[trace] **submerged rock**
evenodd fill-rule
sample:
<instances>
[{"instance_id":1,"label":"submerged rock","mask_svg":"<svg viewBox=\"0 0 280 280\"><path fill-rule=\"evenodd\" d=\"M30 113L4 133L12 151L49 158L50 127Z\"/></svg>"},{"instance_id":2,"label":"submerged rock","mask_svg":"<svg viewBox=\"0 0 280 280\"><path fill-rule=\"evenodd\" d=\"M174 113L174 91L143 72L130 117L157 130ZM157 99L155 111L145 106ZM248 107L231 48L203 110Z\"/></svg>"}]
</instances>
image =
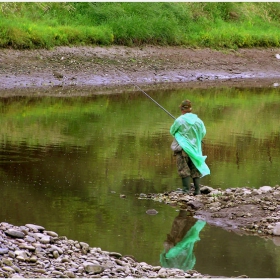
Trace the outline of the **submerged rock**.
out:
<instances>
[{"instance_id":1,"label":"submerged rock","mask_svg":"<svg viewBox=\"0 0 280 280\"><path fill-rule=\"evenodd\" d=\"M164 193L152 194L147 195L141 194L141 199L151 199L155 201L161 202L184 209L192 213L195 217L206 221L210 224L221 226L223 228L256 235L276 236L280 235L280 229L278 225L280 222L280 208L278 205L280 201L280 188L277 184L275 187L267 186L263 186L257 189L245 187L241 188L229 188L225 190L212 188L207 186L201 186L201 191L202 195L198 196L188 195L176 190Z\"/></svg>"},{"instance_id":2,"label":"submerged rock","mask_svg":"<svg viewBox=\"0 0 280 280\"><path fill-rule=\"evenodd\" d=\"M159 212L158 211L154 209L150 209L145 212L149 215L155 215Z\"/></svg>"}]
</instances>

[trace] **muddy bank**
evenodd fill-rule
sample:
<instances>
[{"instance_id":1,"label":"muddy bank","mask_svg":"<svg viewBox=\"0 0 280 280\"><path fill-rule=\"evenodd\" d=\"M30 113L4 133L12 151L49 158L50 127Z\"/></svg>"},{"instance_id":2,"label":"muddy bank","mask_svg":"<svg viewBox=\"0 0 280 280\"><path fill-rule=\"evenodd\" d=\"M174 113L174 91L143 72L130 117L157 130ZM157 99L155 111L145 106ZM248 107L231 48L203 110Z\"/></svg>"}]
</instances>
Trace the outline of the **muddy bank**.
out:
<instances>
[{"instance_id":1,"label":"muddy bank","mask_svg":"<svg viewBox=\"0 0 280 280\"><path fill-rule=\"evenodd\" d=\"M160 47L150 46L134 48L115 46L111 47L61 47L50 50L26 50L22 51L5 49L1 50L0 57L0 92L2 96L31 94L42 95L66 95L77 94L77 90L83 95L109 93L135 89L132 85L136 83L144 88L160 88L226 86L245 87L274 87L280 85L280 61L276 56L280 51L280 49L247 49L220 51L205 49L194 49L179 47Z\"/></svg>"},{"instance_id":2,"label":"muddy bank","mask_svg":"<svg viewBox=\"0 0 280 280\"><path fill-rule=\"evenodd\" d=\"M140 194L138 199L150 199L168 204L171 206L190 211L195 218L204 220L209 224L217 226L229 231L232 231L238 234L249 234L271 239L278 247L280 244L280 187L278 185L273 187L267 186L260 187L259 189L243 188L229 188L225 190L212 188L207 186L201 188L202 195L195 196L184 194L181 190L168 192L161 194Z\"/></svg>"}]
</instances>

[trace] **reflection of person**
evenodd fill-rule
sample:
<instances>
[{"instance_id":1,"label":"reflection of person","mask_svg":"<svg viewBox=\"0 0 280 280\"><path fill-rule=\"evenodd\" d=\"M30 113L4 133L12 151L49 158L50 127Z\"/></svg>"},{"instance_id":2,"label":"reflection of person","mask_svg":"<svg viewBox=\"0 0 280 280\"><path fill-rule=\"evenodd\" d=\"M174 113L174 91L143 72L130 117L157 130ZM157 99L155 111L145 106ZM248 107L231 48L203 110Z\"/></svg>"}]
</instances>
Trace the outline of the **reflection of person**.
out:
<instances>
[{"instance_id":1,"label":"reflection of person","mask_svg":"<svg viewBox=\"0 0 280 280\"><path fill-rule=\"evenodd\" d=\"M192 269L195 265L196 259L194 255L193 250L195 242L200 241L199 234L201 230L202 230L206 223L205 221L199 220L194 219L192 216L188 216L188 211L180 210L179 214L174 220L171 230L170 234L167 235L167 239L164 244L164 252L160 256L160 262L162 267L169 268L178 268L184 270L184 271Z\"/></svg>"},{"instance_id":2,"label":"reflection of person","mask_svg":"<svg viewBox=\"0 0 280 280\"><path fill-rule=\"evenodd\" d=\"M179 106L181 110L182 115L176 119L170 129L170 133L175 137L172 143L171 148L174 152L176 159L178 173L182 179L183 187L183 192L190 194L191 184L191 179L192 177L195 188L194 196L200 194L200 178L211 173L205 161L207 157L202 155L202 147L201 143L206 133L206 129L202 120L195 114L191 113L192 107L190 100L184 100Z\"/></svg>"}]
</instances>

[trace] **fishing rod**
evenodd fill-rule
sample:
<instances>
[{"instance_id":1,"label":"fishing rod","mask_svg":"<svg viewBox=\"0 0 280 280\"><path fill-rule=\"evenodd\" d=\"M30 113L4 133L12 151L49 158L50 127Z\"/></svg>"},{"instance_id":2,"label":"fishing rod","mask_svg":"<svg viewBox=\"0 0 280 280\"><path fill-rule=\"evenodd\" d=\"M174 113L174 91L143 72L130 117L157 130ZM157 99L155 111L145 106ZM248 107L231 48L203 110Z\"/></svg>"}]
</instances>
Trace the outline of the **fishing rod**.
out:
<instances>
[{"instance_id":1,"label":"fishing rod","mask_svg":"<svg viewBox=\"0 0 280 280\"><path fill-rule=\"evenodd\" d=\"M163 107L150 96L137 85L135 84L133 85L136 87L149 98L157 105L163 110L170 116L174 119L176 119L174 116Z\"/></svg>"},{"instance_id":2,"label":"fishing rod","mask_svg":"<svg viewBox=\"0 0 280 280\"><path fill-rule=\"evenodd\" d=\"M149 98L157 105L163 110L170 116L174 119L177 119L169 112L157 102L144 91L137 85L136 84L132 84L136 87ZM201 142L204 144L204 143L202 140Z\"/></svg>"}]
</instances>

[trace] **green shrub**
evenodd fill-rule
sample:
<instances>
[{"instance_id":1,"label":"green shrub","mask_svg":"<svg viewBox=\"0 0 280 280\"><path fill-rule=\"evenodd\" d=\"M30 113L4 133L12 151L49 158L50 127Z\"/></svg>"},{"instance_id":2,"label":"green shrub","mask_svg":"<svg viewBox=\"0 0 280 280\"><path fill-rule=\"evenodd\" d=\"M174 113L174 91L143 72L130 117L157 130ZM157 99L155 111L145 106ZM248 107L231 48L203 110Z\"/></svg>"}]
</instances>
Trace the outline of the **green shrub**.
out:
<instances>
[{"instance_id":1,"label":"green shrub","mask_svg":"<svg viewBox=\"0 0 280 280\"><path fill-rule=\"evenodd\" d=\"M64 3L56 2L7 2L0 4L0 47L27 48L49 48L61 45L103 45L118 44L131 46L148 44L163 45L183 45L195 47L226 48L253 47L271 47L279 46L280 36L279 32L280 22L280 3L252 2L154 2L147 3L143 2L68 2Z\"/></svg>"}]
</instances>

